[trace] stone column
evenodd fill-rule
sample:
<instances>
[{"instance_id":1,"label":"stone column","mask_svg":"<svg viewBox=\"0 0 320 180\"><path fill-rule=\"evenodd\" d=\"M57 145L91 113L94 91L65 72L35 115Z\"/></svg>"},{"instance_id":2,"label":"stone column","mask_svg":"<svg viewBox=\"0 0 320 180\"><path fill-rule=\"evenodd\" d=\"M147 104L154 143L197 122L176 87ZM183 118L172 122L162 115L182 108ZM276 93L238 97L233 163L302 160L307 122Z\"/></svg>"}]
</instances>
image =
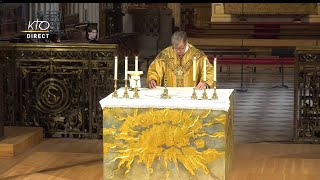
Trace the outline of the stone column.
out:
<instances>
[{"instance_id":1,"label":"stone column","mask_svg":"<svg viewBox=\"0 0 320 180\"><path fill-rule=\"evenodd\" d=\"M100 13L99 3L72 3L74 8L73 8L72 12L69 13L72 14L79 14L79 22L82 23L97 23L98 26L97 27L99 30L99 17ZM99 32L98 34L98 39L99 37Z\"/></svg>"},{"instance_id":2,"label":"stone column","mask_svg":"<svg viewBox=\"0 0 320 180\"><path fill-rule=\"evenodd\" d=\"M88 22L91 23L98 23L99 19L99 3L68 3L68 6L66 14L79 14L79 22L82 23Z\"/></svg>"},{"instance_id":3,"label":"stone column","mask_svg":"<svg viewBox=\"0 0 320 180\"><path fill-rule=\"evenodd\" d=\"M77 14L79 13L79 4L78 3L74 3L74 13Z\"/></svg>"},{"instance_id":4,"label":"stone column","mask_svg":"<svg viewBox=\"0 0 320 180\"><path fill-rule=\"evenodd\" d=\"M45 8L44 10L45 6L45 3L39 3L39 7L38 11L45 11Z\"/></svg>"},{"instance_id":5,"label":"stone column","mask_svg":"<svg viewBox=\"0 0 320 180\"><path fill-rule=\"evenodd\" d=\"M50 4L49 9L51 11L59 11L59 3L47 3Z\"/></svg>"},{"instance_id":6,"label":"stone column","mask_svg":"<svg viewBox=\"0 0 320 180\"><path fill-rule=\"evenodd\" d=\"M79 22L82 23L99 23L99 3L76 3L78 4L74 4L75 7L75 11L71 13L74 14L78 13L79 15ZM99 24L98 25L99 27Z\"/></svg>"},{"instance_id":7,"label":"stone column","mask_svg":"<svg viewBox=\"0 0 320 180\"><path fill-rule=\"evenodd\" d=\"M222 3L211 3L212 10L211 15L212 13L211 18L211 22L231 22L235 20L232 16L233 15L227 14L225 14L224 11L224 4Z\"/></svg>"},{"instance_id":8,"label":"stone column","mask_svg":"<svg viewBox=\"0 0 320 180\"><path fill-rule=\"evenodd\" d=\"M83 18L84 16L83 22L87 23L88 22L89 22L88 18L89 20L89 8L88 10L89 6L88 8L89 4L90 3L84 3L84 7L83 11L84 15Z\"/></svg>"},{"instance_id":9,"label":"stone column","mask_svg":"<svg viewBox=\"0 0 320 180\"><path fill-rule=\"evenodd\" d=\"M123 26L122 24L123 30L121 30L125 33L132 33L133 31L132 15L127 13L125 13L123 17Z\"/></svg>"},{"instance_id":10,"label":"stone column","mask_svg":"<svg viewBox=\"0 0 320 180\"><path fill-rule=\"evenodd\" d=\"M82 3L78 3L78 7L77 11L79 15L79 22L82 23L84 22L84 4Z\"/></svg>"},{"instance_id":11,"label":"stone column","mask_svg":"<svg viewBox=\"0 0 320 180\"><path fill-rule=\"evenodd\" d=\"M167 4L168 8L172 10L172 16L174 19L174 25L180 29L181 27L181 3L169 3Z\"/></svg>"},{"instance_id":12,"label":"stone column","mask_svg":"<svg viewBox=\"0 0 320 180\"><path fill-rule=\"evenodd\" d=\"M35 7L35 3L29 3L29 19L25 21L29 22L28 21L33 19Z\"/></svg>"},{"instance_id":13,"label":"stone column","mask_svg":"<svg viewBox=\"0 0 320 180\"><path fill-rule=\"evenodd\" d=\"M99 25L99 14L100 16L99 9L99 3L92 3L92 10L91 8L92 16L92 20L91 18L92 22L97 23L98 23L98 27Z\"/></svg>"}]
</instances>

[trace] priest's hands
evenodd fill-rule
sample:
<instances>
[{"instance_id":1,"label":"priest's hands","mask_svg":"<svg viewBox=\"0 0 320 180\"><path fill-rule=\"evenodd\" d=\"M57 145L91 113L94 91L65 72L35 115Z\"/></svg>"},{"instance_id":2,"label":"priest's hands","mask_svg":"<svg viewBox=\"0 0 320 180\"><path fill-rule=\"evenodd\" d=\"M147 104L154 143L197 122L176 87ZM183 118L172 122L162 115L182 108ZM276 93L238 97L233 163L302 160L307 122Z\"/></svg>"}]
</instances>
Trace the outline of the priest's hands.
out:
<instances>
[{"instance_id":1,"label":"priest's hands","mask_svg":"<svg viewBox=\"0 0 320 180\"><path fill-rule=\"evenodd\" d=\"M199 83L196 88L199 90L205 89L203 88L206 87L207 84L203 82L199 82Z\"/></svg>"},{"instance_id":2,"label":"priest's hands","mask_svg":"<svg viewBox=\"0 0 320 180\"><path fill-rule=\"evenodd\" d=\"M154 87L155 89L157 84L155 80L150 80L148 84L148 87L152 89L153 89Z\"/></svg>"},{"instance_id":3,"label":"priest's hands","mask_svg":"<svg viewBox=\"0 0 320 180\"><path fill-rule=\"evenodd\" d=\"M156 88L157 83L156 82L155 80L150 80L148 84L148 87L151 89ZM199 90L203 90L204 88L204 86L205 88L207 84L203 82L199 82L199 83L196 88Z\"/></svg>"}]
</instances>

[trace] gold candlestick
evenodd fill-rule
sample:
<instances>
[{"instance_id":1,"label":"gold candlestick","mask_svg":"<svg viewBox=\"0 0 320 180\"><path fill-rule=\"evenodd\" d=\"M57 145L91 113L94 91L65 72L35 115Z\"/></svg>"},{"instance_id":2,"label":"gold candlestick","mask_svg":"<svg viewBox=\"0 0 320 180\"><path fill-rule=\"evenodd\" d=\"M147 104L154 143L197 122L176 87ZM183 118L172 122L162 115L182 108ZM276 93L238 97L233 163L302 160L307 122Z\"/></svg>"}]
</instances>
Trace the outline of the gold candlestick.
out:
<instances>
[{"instance_id":1,"label":"gold candlestick","mask_svg":"<svg viewBox=\"0 0 320 180\"><path fill-rule=\"evenodd\" d=\"M206 91L206 85L205 85L202 97L202 99L207 100L205 99L209 99L208 98ZM203 82L206 84L206 81Z\"/></svg>"},{"instance_id":2,"label":"gold candlestick","mask_svg":"<svg viewBox=\"0 0 320 180\"><path fill-rule=\"evenodd\" d=\"M128 89L127 83L128 79L124 79L125 83L125 89L124 93L123 98L129 98Z\"/></svg>"},{"instance_id":3,"label":"gold candlestick","mask_svg":"<svg viewBox=\"0 0 320 180\"><path fill-rule=\"evenodd\" d=\"M196 90L196 82L194 81L193 93L192 94L191 99L196 100L197 99Z\"/></svg>"},{"instance_id":4,"label":"gold candlestick","mask_svg":"<svg viewBox=\"0 0 320 180\"><path fill-rule=\"evenodd\" d=\"M168 91L167 87L165 87L164 91L161 95L161 99L169 99L170 97L168 93Z\"/></svg>"},{"instance_id":5,"label":"gold candlestick","mask_svg":"<svg viewBox=\"0 0 320 180\"><path fill-rule=\"evenodd\" d=\"M165 67L164 82L164 87L165 87L164 91L161 95L161 99L167 99L171 98L169 95L167 87L167 75L166 75L168 63L167 61L168 61L166 58L165 63Z\"/></svg>"},{"instance_id":6,"label":"gold candlestick","mask_svg":"<svg viewBox=\"0 0 320 180\"><path fill-rule=\"evenodd\" d=\"M114 79L114 91L112 97L114 98L118 98L117 89L117 80L119 79Z\"/></svg>"},{"instance_id":7,"label":"gold candlestick","mask_svg":"<svg viewBox=\"0 0 320 180\"><path fill-rule=\"evenodd\" d=\"M165 87L164 91L161 95L161 99L167 99L171 98L168 93L167 84L167 79L165 75L164 81L164 85Z\"/></svg>"},{"instance_id":8,"label":"gold candlestick","mask_svg":"<svg viewBox=\"0 0 320 180\"><path fill-rule=\"evenodd\" d=\"M217 93L216 90L216 82L215 80L213 84L214 88L214 92L212 96L212 99L218 99Z\"/></svg>"},{"instance_id":9,"label":"gold candlestick","mask_svg":"<svg viewBox=\"0 0 320 180\"><path fill-rule=\"evenodd\" d=\"M134 93L133 98L134 98L138 99L139 98L138 89L138 79L133 79L136 81L136 85L134 89Z\"/></svg>"}]
</instances>

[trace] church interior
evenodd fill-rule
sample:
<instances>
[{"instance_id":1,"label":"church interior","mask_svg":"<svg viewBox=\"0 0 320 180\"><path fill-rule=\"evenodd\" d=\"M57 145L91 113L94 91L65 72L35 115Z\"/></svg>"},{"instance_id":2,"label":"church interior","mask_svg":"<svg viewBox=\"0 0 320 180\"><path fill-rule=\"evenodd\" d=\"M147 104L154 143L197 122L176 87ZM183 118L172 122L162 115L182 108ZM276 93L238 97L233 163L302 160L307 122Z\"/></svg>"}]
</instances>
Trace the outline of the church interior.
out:
<instances>
[{"instance_id":1,"label":"church interior","mask_svg":"<svg viewBox=\"0 0 320 180\"><path fill-rule=\"evenodd\" d=\"M77 179L184 179L273 180L291 179L310 180L320 179L320 172L316 169L320 164L320 105L320 3L0 3L0 179L48 179L52 180ZM178 102L168 103L168 107L149 109L125 107L125 99L107 98L115 95L115 91L122 95L121 88L127 87L127 70L132 71L138 66L141 89L132 88L129 93L143 94L148 85L147 74L149 66L160 52L171 44L171 36L176 31L185 31L190 44L203 51L211 64L215 64L216 80L214 89L208 89L208 96L217 91L218 100L204 100L193 104L200 107L220 107L219 103L226 105L227 109L187 109L179 110L172 108ZM171 127L160 129L174 123L174 118L183 119L184 124L176 128L173 136L188 123L188 118L194 122L186 131L193 134L189 140L173 138L170 148L168 144ZM87 29L90 25L96 27L97 37L94 42L88 42ZM145 121L157 121L157 114L161 120L143 131ZM158 98L153 104L172 102ZM201 126L198 132L190 132L196 125ZM166 145L156 146L161 140L166 141ZM146 133L150 140L141 142ZM131 134L142 132L138 139ZM141 98L135 102L150 103ZM189 101L188 107L198 100ZM144 147L148 147L146 151L139 151ZM102 106L102 100L109 105ZM174 91L168 87L169 93ZM223 96L233 90L228 96Z\"/></svg>"}]
</instances>

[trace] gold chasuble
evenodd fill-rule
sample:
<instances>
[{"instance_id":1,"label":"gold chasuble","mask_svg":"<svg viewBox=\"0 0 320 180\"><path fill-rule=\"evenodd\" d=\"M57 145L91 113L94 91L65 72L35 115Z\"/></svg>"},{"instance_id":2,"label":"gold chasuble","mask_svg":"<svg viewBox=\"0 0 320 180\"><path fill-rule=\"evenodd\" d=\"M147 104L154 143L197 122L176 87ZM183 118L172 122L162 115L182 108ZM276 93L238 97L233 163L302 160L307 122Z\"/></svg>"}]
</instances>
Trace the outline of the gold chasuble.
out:
<instances>
[{"instance_id":1,"label":"gold chasuble","mask_svg":"<svg viewBox=\"0 0 320 180\"><path fill-rule=\"evenodd\" d=\"M148 82L153 79L157 81L157 86L164 86L163 79L164 74L166 71L167 81L167 87L190 87L194 86L193 79L193 60L196 56L196 85L201 81L203 81L203 69L204 61L206 58L206 82L211 88L213 84L213 67L209 61L204 53L190 44L188 44L189 47L186 52L182 57L178 57L174 50L173 46L168 47L159 53L155 59L150 65L148 71L147 78ZM168 64L166 66L166 60Z\"/></svg>"}]
</instances>

